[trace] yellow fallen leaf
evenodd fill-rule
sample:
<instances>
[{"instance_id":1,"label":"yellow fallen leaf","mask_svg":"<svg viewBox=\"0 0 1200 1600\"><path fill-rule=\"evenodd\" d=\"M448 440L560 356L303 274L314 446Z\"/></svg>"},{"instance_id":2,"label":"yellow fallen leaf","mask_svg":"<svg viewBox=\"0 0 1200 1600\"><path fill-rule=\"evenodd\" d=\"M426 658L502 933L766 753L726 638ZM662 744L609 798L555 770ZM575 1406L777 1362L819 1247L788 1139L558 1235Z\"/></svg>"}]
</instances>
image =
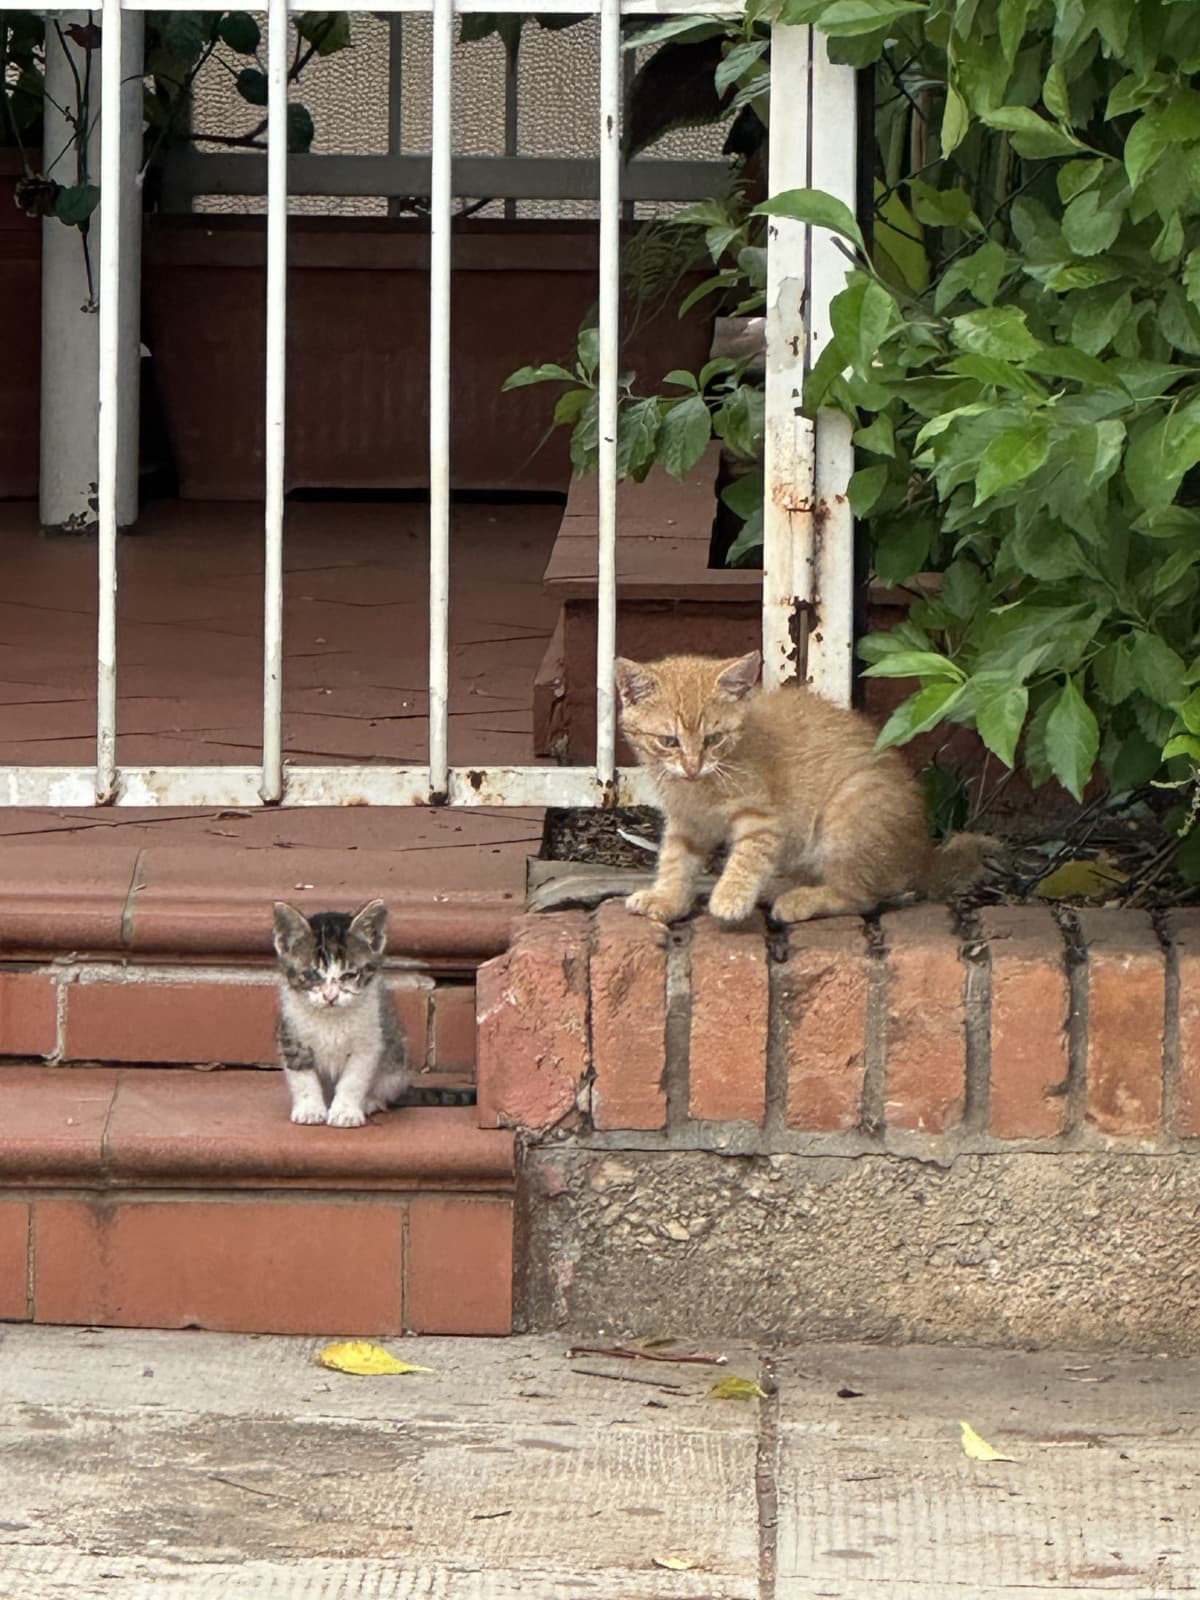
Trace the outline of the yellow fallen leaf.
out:
<instances>
[{"instance_id":1,"label":"yellow fallen leaf","mask_svg":"<svg viewBox=\"0 0 1200 1600\"><path fill-rule=\"evenodd\" d=\"M429 1368L412 1364L399 1360L381 1346L367 1341L357 1340L331 1344L318 1353L318 1362L324 1367L354 1375L369 1376L431 1372Z\"/></svg>"},{"instance_id":2,"label":"yellow fallen leaf","mask_svg":"<svg viewBox=\"0 0 1200 1600\"><path fill-rule=\"evenodd\" d=\"M1038 883L1034 892L1040 898L1051 900L1074 898L1103 898L1113 889L1128 881L1127 875L1113 865L1108 858L1101 856L1094 859L1078 859L1065 862Z\"/></svg>"},{"instance_id":3,"label":"yellow fallen leaf","mask_svg":"<svg viewBox=\"0 0 1200 1600\"><path fill-rule=\"evenodd\" d=\"M752 1398L766 1398L766 1394L754 1380L731 1375L720 1380L708 1390L709 1398L746 1400Z\"/></svg>"},{"instance_id":4,"label":"yellow fallen leaf","mask_svg":"<svg viewBox=\"0 0 1200 1600\"><path fill-rule=\"evenodd\" d=\"M664 1569L674 1571L683 1571L690 1570L695 1566L695 1562L687 1558L676 1556L656 1556L652 1558L654 1566Z\"/></svg>"},{"instance_id":5,"label":"yellow fallen leaf","mask_svg":"<svg viewBox=\"0 0 1200 1600\"><path fill-rule=\"evenodd\" d=\"M960 1421L962 1437L962 1447L966 1455L973 1460L996 1462L1015 1462L1016 1458L999 1452L976 1432L966 1421Z\"/></svg>"}]
</instances>

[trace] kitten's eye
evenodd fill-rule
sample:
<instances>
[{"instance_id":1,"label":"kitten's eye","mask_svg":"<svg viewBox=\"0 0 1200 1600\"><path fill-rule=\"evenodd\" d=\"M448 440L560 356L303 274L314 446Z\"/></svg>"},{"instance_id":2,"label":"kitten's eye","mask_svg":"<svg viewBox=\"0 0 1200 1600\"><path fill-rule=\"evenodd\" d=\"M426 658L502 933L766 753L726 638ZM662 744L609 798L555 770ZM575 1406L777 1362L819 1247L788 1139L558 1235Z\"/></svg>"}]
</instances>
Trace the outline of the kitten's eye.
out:
<instances>
[{"instance_id":1,"label":"kitten's eye","mask_svg":"<svg viewBox=\"0 0 1200 1600\"><path fill-rule=\"evenodd\" d=\"M301 971L299 975L300 981L304 986L314 986L321 981L321 974L315 969L309 968Z\"/></svg>"},{"instance_id":2,"label":"kitten's eye","mask_svg":"<svg viewBox=\"0 0 1200 1600\"><path fill-rule=\"evenodd\" d=\"M706 748L710 748L723 741L725 734L721 732L712 732L704 736L703 744Z\"/></svg>"},{"instance_id":3,"label":"kitten's eye","mask_svg":"<svg viewBox=\"0 0 1200 1600\"><path fill-rule=\"evenodd\" d=\"M361 975L359 969L351 968L345 968L342 975L345 980L353 982L358 980Z\"/></svg>"},{"instance_id":4,"label":"kitten's eye","mask_svg":"<svg viewBox=\"0 0 1200 1600\"><path fill-rule=\"evenodd\" d=\"M680 743L678 737L671 735L658 735L658 741L664 748L678 748Z\"/></svg>"}]
</instances>

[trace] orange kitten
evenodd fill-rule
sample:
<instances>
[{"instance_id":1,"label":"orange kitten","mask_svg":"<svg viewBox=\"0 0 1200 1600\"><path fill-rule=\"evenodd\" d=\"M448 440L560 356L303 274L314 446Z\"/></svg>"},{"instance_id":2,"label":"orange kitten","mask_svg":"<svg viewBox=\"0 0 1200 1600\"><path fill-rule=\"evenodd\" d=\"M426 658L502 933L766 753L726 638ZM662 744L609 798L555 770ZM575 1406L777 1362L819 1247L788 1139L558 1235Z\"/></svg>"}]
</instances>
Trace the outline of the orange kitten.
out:
<instances>
[{"instance_id":1,"label":"orange kitten","mask_svg":"<svg viewBox=\"0 0 1200 1600\"><path fill-rule=\"evenodd\" d=\"M683 916L693 904L697 879L715 846L729 844L728 860L709 900L713 916L730 923L748 918L773 879L787 884L772 902L772 916L786 923L836 913L871 913L883 902L911 892L937 897L967 887L981 871L985 839L963 834L936 850L929 837L922 794L910 770L895 750L875 751L875 732L865 719L796 685L769 691L757 687L762 657L758 652L731 661L681 655L648 665L617 659L615 676L625 736L653 777L666 823L654 887L627 897L629 910L665 921Z\"/></svg>"}]
</instances>

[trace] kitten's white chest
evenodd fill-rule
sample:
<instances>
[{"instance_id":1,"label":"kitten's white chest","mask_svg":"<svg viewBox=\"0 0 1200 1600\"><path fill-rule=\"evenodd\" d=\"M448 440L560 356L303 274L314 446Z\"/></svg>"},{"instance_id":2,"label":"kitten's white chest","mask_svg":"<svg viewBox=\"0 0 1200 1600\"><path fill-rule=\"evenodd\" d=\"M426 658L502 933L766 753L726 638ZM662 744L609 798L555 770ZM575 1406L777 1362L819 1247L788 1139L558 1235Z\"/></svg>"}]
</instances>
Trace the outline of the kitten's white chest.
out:
<instances>
[{"instance_id":1,"label":"kitten's white chest","mask_svg":"<svg viewBox=\"0 0 1200 1600\"><path fill-rule=\"evenodd\" d=\"M354 1059L379 1056L383 1045L378 1008L371 1004L360 1004L342 1008L334 1007L318 1009L289 989L282 992L282 1003L287 1020L297 1039L310 1048L323 1068L336 1076Z\"/></svg>"}]
</instances>

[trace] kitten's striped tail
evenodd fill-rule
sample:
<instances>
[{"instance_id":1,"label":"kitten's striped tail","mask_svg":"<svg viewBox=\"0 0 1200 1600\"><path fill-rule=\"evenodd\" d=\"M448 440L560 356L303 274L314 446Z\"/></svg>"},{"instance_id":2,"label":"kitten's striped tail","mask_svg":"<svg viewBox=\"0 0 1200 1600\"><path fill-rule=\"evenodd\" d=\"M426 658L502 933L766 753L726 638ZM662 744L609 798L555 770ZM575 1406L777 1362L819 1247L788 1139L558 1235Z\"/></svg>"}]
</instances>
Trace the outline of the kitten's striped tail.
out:
<instances>
[{"instance_id":1,"label":"kitten's striped tail","mask_svg":"<svg viewBox=\"0 0 1200 1600\"><path fill-rule=\"evenodd\" d=\"M924 892L929 899L946 899L965 892L975 885L1002 854L1003 847L1000 841L988 835L960 832L946 840L933 853L930 870L923 886Z\"/></svg>"},{"instance_id":2,"label":"kitten's striped tail","mask_svg":"<svg viewBox=\"0 0 1200 1600\"><path fill-rule=\"evenodd\" d=\"M401 1096L394 1104L400 1107L427 1106L470 1106L476 1104L477 1092L474 1086L452 1087L430 1087L411 1084L406 1087Z\"/></svg>"}]
</instances>

